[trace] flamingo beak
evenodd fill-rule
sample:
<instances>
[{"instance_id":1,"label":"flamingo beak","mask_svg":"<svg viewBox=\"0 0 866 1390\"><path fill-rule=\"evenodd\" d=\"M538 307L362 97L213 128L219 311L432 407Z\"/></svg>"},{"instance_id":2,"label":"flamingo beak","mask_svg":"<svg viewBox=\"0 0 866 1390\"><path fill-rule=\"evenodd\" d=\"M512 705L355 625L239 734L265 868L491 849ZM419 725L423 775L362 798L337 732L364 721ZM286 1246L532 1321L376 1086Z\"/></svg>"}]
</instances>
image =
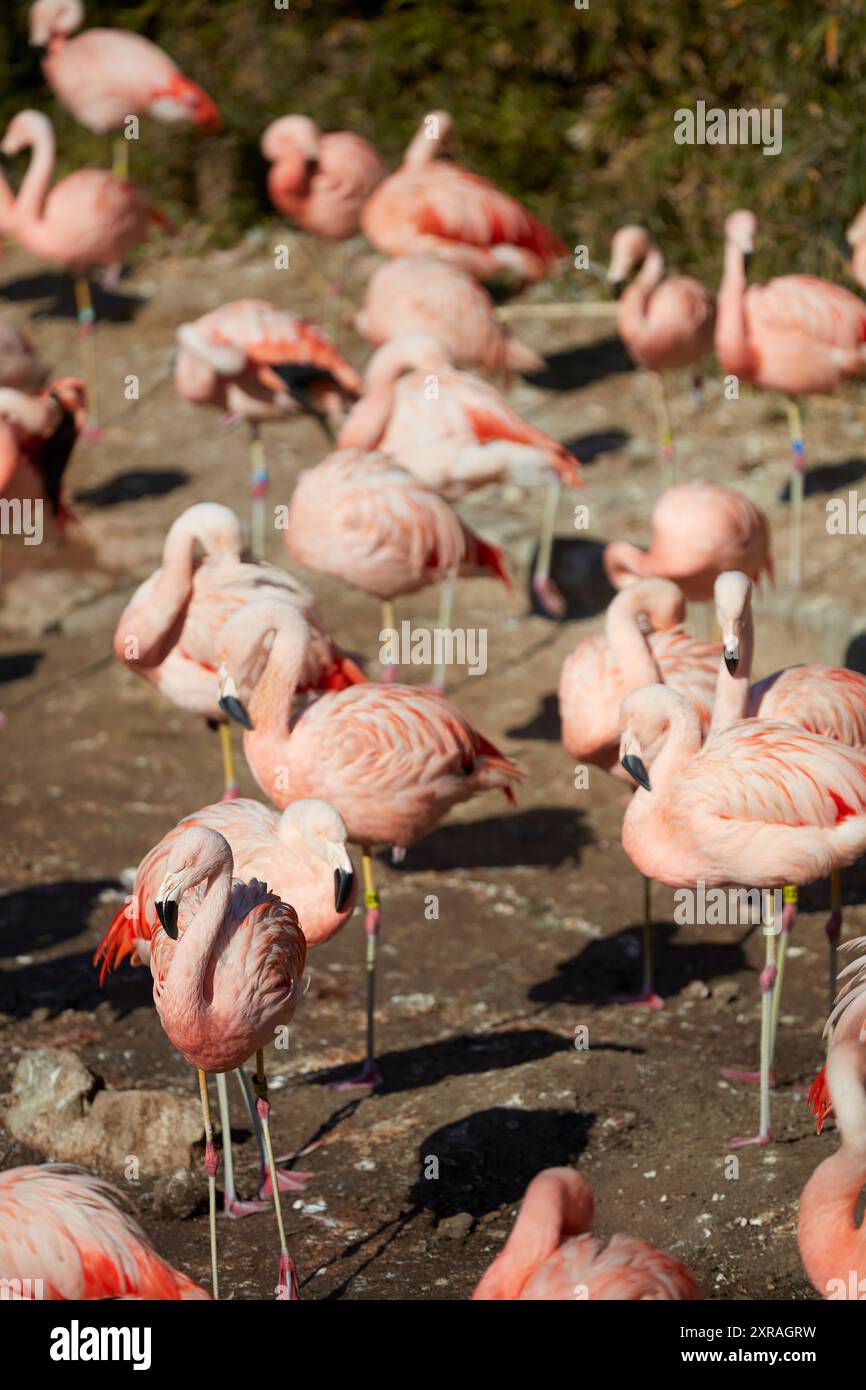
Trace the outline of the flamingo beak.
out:
<instances>
[{"instance_id":1,"label":"flamingo beak","mask_svg":"<svg viewBox=\"0 0 866 1390\"><path fill-rule=\"evenodd\" d=\"M335 890L335 907L337 912L342 912L345 908L351 895L354 884L354 872L338 867L334 870Z\"/></svg>"},{"instance_id":2,"label":"flamingo beak","mask_svg":"<svg viewBox=\"0 0 866 1390\"><path fill-rule=\"evenodd\" d=\"M727 670L731 676L735 676L737 672L740 660L740 647L738 639L734 638L725 641L724 646L724 659Z\"/></svg>"},{"instance_id":3,"label":"flamingo beak","mask_svg":"<svg viewBox=\"0 0 866 1390\"><path fill-rule=\"evenodd\" d=\"M633 754L625 754L621 759L621 764L626 772L642 787L648 791L652 790L647 770L641 758Z\"/></svg>"},{"instance_id":4,"label":"flamingo beak","mask_svg":"<svg viewBox=\"0 0 866 1390\"><path fill-rule=\"evenodd\" d=\"M251 731L255 727L245 707L240 699L235 682L224 666L221 666L218 674L219 692L218 704L223 713L246 729Z\"/></svg>"},{"instance_id":5,"label":"flamingo beak","mask_svg":"<svg viewBox=\"0 0 866 1390\"><path fill-rule=\"evenodd\" d=\"M743 262L745 271L747 274L752 260L753 252L750 250L743 253Z\"/></svg>"},{"instance_id":6,"label":"flamingo beak","mask_svg":"<svg viewBox=\"0 0 866 1390\"><path fill-rule=\"evenodd\" d=\"M170 939L176 941L178 937L178 902L170 898L161 899L156 899L155 906L161 925Z\"/></svg>"},{"instance_id":7,"label":"flamingo beak","mask_svg":"<svg viewBox=\"0 0 866 1390\"><path fill-rule=\"evenodd\" d=\"M622 294L625 284L624 280L619 279L619 280L608 281L609 288L612 295L615 300L619 300Z\"/></svg>"}]
</instances>

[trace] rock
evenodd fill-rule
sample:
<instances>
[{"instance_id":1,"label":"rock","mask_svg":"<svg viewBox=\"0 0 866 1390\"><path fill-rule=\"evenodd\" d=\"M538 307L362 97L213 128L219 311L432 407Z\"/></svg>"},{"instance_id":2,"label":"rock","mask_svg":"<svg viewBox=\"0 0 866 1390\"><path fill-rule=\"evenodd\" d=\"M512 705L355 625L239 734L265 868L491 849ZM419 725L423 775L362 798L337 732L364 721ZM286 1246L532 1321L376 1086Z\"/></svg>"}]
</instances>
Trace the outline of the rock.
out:
<instances>
[{"instance_id":1,"label":"rock","mask_svg":"<svg viewBox=\"0 0 866 1390\"><path fill-rule=\"evenodd\" d=\"M462 1212L440 1221L436 1229L437 1238L441 1239L445 1238L455 1240L464 1239L469 1235L474 1223L472 1215L467 1212Z\"/></svg>"},{"instance_id":2,"label":"rock","mask_svg":"<svg viewBox=\"0 0 866 1390\"><path fill-rule=\"evenodd\" d=\"M741 997L741 989L737 982L733 980L722 980L717 982L713 985L712 994L713 999L723 1004L730 1004L735 1002Z\"/></svg>"},{"instance_id":3,"label":"rock","mask_svg":"<svg viewBox=\"0 0 866 1390\"><path fill-rule=\"evenodd\" d=\"M155 1186L154 1197L154 1214L161 1219L187 1219L197 1212L206 1198L207 1190L205 1181L197 1169L181 1168L160 1179Z\"/></svg>"},{"instance_id":4,"label":"rock","mask_svg":"<svg viewBox=\"0 0 866 1390\"><path fill-rule=\"evenodd\" d=\"M690 1000L704 1000L710 997L711 990L703 980L692 980L683 991L682 998Z\"/></svg>"},{"instance_id":5,"label":"rock","mask_svg":"<svg viewBox=\"0 0 866 1390\"><path fill-rule=\"evenodd\" d=\"M47 1049L28 1052L20 1059L13 1082L12 1101L5 1120L11 1135L52 1159L76 1163L88 1168L122 1174L128 1178L157 1178L164 1173L192 1167L203 1139L203 1124L197 1101L165 1091L149 1090L122 1091L99 1089L99 1081L74 1053Z\"/></svg>"}]
</instances>

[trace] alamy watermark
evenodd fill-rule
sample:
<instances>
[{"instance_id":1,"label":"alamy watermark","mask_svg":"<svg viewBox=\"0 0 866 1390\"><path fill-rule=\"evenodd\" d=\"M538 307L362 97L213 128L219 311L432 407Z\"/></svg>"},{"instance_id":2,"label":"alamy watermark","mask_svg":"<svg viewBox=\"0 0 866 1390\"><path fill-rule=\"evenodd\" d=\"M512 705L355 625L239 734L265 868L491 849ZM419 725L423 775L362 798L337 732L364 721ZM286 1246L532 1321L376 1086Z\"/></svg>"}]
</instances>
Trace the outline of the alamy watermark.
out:
<instances>
[{"instance_id":1,"label":"alamy watermark","mask_svg":"<svg viewBox=\"0 0 866 1390\"><path fill-rule=\"evenodd\" d=\"M25 545L40 545L44 536L43 523L43 499L13 499L1 498L0 503L0 536L19 535L23 536Z\"/></svg>"},{"instance_id":2,"label":"alamy watermark","mask_svg":"<svg viewBox=\"0 0 866 1390\"><path fill-rule=\"evenodd\" d=\"M695 889L683 888L675 890L673 919L676 925L750 925L761 922L766 935L777 935L781 930L784 890L780 888L771 891L754 888L707 888L705 881L698 881Z\"/></svg>"},{"instance_id":3,"label":"alamy watermark","mask_svg":"<svg viewBox=\"0 0 866 1390\"><path fill-rule=\"evenodd\" d=\"M706 101L698 100L695 109L679 108L674 113L674 139L676 144L703 145L761 145L765 156L777 156L782 150L783 113L781 108L739 108L727 109L708 107Z\"/></svg>"},{"instance_id":4,"label":"alamy watermark","mask_svg":"<svg viewBox=\"0 0 866 1390\"><path fill-rule=\"evenodd\" d=\"M487 630L483 628L413 628L410 621L404 619L398 628L383 628L379 634L380 647L379 660L382 666L420 665L440 667L463 666L469 675L484 675L487 670Z\"/></svg>"}]
</instances>

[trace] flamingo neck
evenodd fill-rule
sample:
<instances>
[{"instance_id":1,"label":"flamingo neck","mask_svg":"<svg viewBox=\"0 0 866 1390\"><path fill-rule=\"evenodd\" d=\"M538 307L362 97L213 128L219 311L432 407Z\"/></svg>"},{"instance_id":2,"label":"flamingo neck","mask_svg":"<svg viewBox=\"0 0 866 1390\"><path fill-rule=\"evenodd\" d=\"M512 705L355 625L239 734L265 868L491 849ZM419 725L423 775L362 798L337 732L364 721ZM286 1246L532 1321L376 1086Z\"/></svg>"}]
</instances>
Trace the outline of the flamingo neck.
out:
<instances>
[{"instance_id":1,"label":"flamingo neck","mask_svg":"<svg viewBox=\"0 0 866 1390\"><path fill-rule=\"evenodd\" d=\"M747 716L754 649L754 624L750 604L743 619L739 644L739 660L736 674L732 675L728 670L722 653L716 687L709 734L718 733Z\"/></svg>"},{"instance_id":2,"label":"flamingo neck","mask_svg":"<svg viewBox=\"0 0 866 1390\"><path fill-rule=\"evenodd\" d=\"M827 1298L833 1294L836 1281L842 1280L847 1289L853 1271L857 1282L866 1276L866 1232L855 1220L860 1196L866 1177L866 1151L862 1145L851 1151L844 1144L842 1149L819 1165L805 1186L800 1198L799 1233L802 1258L808 1274L817 1290Z\"/></svg>"},{"instance_id":3,"label":"flamingo neck","mask_svg":"<svg viewBox=\"0 0 866 1390\"><path fill-rule=\"evenodd\" d=\"M428 128L426 118L421 123L405 152L403 162L405 166L417 167L425 165L434 161L441 151L443 142L441 138L431 138L427 132Z\"/></svg>"},{"instance_id":4,"label":"flamingo neck","mask_svg":"<svg viewBox=\"0 0 866 1390\"><path fill-rule=\"evenodd\" d=\"M557 1251L564 1240L588 1231L592 1217L592 1192L585 1180L573 1170L553 1169L539 1174L529 1186L513 1229L502 1251L479 1284L475 1294L477 1299L518 1300L529 1278Z\"/></svg>"},{"instance_id":5,"label":"flamingo neck","mask_svg":"<svg viewBox=\"0 0 866 1390\"><path fill-rule=\"evenodd\" d=\"M173 527L166 538L163 553L163 562L155 585L142 608L137 612L134 633L138 643L137 660L147 667L160 664L167 654L167 646L176 627L183 615L191 597L194 568L194 539L192 535Z\"/></svg>"},{"instance_id":6,"label":"flamingo neck","mask_svg":"<svg viewBox=\"0 0 866 1390\"><path fill-rule=\"evenodd\" d=\"M208 876L206 890L199 909L186 926L174 950L169 975L173 1015L190 1019L201 1014L203 1007L209 1006L213 998L213 979L215 945L227 916L231 899L233 864L231 853L228 849L220 865Z\"/></svg>"},{"instance_id":7,"label":"flamingo neck","mask_svg":"<svg viewBox=\"0 0 866 1390\"><path fill-rule=\"evenodd\" d=\"M288 736L293 702L307 650L308 635L304 624L284 621L275 631L273 643L263 673L257 683L249 704L249 713L255 728L245 735L245 746L248 740L253 747L257 741L257 733L282 742Z\"/></svg>"},{"instance_id":8,"label":"flamingo neck","mask_svg":"<svg viewBox=\"0 0 866 1390\"><path fill-rule=\"evenodd\" d=\"M716 341L723 368L728 372L744 375L750 371L752 363L752 351L749 339L745 302L747 283L743 253L732 240L725 242L723 275L717 300Z\"/></svg>"},{"instance_id":9,"label":"flamingo neck","mask_svg":"<svg viewBox=\"0 0 866 1390\"><path fill-rule=\"evenodd\" d=\"M671 785L700 750L702 738L700 719L691 703L678 704L671 714L666 732L662 730L662 742L652 764L651 775L652 792L639 788L633 800L639 806L651 806L652 802L662 803Z\"/></svg>"},{"instance_id":10,"label":"flamingo neck","mask_svg":"<svg viewBox=\"0 0 866 1390\"><path fill-rule=\"evenodd\" d=\"M46 197L50 186L55 164L55 142L53 130L40 127L34 134L30 162L14 204L15 221L38 222L42 220Z\"/></svg>"},{"instance_id":11,"label":"flamingo neck","mask_svg":"<svg viewBox=\"0 0 866 1390\"><path fill-rule=\"evenodd\" d=\"M652 295L664 276L665 267L663 254L656 244L652 243L645 257L638 274L632 284L624 293L622 302L624 307L633 308L643 316L646 312Z\"/></svg>"},{"instance_id":12,"label":"flamingo neck","mask_svg":"<svg viewBox=\"0 0 866 1390\"><path fill-rule=\"evenodd\" d=\"M611 584L618 589L622 589L634 579L648 577L650 572L647 553L629 542L618 541L609 543L604 550L603 564Z\"/></svg>"},{"instance_id":13,"label":"flamingo neck","mask_svg":"<svg viewBox=\"0 0 866 1390\"><path fill-rule=\"evenodd\" d=\"M641 629L634 606L617 598L608 610L605 626L606 637L615 655L621 671L625 694L646 685L661 683L662 678L652 653L648 638ZM624 598L630 593L626 589Z\"/></svg>"}]
</instances>

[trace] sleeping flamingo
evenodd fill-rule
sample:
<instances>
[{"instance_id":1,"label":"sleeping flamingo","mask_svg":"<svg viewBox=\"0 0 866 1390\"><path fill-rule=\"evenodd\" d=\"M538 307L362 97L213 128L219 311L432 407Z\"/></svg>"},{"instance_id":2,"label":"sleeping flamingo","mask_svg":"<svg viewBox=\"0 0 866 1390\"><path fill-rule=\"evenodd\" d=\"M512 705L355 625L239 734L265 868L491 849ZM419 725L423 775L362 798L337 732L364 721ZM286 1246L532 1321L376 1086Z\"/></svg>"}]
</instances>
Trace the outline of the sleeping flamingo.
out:
<instances>
[{"instance_id":1,"label":"sleeping flamingo","mask_svg":"<svg viewBox=\"0 0 866 1390\"><path fill-rule=\"evenodd\" d=\"M215 503L197 503L185 510L168 529L160 567L136 590L120 617L114 635L114 653L130 669L153 684L170 702L219 728L223 760L225 800L237 797L229 729L220 702L218 647L230 640L241 695L250 690L265 659L263 642L279 624L285 605L299 608L310 626L312 639L298 690L337 689L365 679L355 663L340 652L328 637L310 591L290 574L264 562L247 562L241 558L243 544L240 522L232 510Z\"/></svg>"},{"instance_id":2,"label":"sleeping flamingo","mask_svg":"<svg viewBox=\"0 0 866 1390\"><path fill-rule=\"evenodd\" d=\"M689 367L698 369L712 351L715 307L712 295L695 278L679 275L665 277L664 257L658 245L642 226L629 225L619 229L613 237L607 278L613 292L620 301L617 323L620 336L634 362L652 374L659 430L660 455L669 483L673 480L674 452L663 382L664 371ZM699 390L700 370L694 377ZM636 269L637 273L630 285L627 281Z\"/></svg>"},{"instance_id":3,"label":"sleeping flamingo","mask_svg":"<svg viewBox=\"0 0 866 1390\"><path fill-rule=\"evenodd\" d=\"M622 540L607 544L602 560L610 583L619 590L639 578L658 576L674 580L691 603L712 599L716 577L725 570L740 569L757 581L765 573L773 581L769 525L766 514L744 494L725 485L704 479L680 483L666 490L655 502L652 513L652 540L648 552Z\"/></svg>"},{"instance_id":4,"label":"sleeping flamingo","mask_svg":"<svg viewBox=\"0 0 866 1390\"><path fill-rule=\"evenodd\" d=\"M0 318L0 387L8 387L28 393L36 392L41 388L48 374L45 366L27 335L9 318Z\"/></svg>"},{"instance_id":5,"label":"sleeping flamingo","mask_svg":"<svg viewBox=\"0 0 866 1390\"><path fill-rule=\"evenodd\" d=\"M584 637L562 663L558 692L563 747L577 763L595 765L617 776L628 776L619 766L619 710L625 694L642 686L662 682L684 693L697 708L703 729L709 727L720 645L692 639L683 627L686 606L682 591L668 579L639 580L617 595L607 609L604 632ZM654 987L651 899L650 881L644 880L643 983L638 995L625 1001L655 1009L664 1006ZM647 750L647 761L650 766L654 750ZM645 632L641 622L649 623L649 632Z\"/></svg>"},{"instance_id":6,"label":"sleeping flamingo","mask_svg":"<svg viewBox=\"0 0 866 1390\"><path fill-rule=\"evenodd\" d=\"M155 222L167 227L165 219L148 202L135 186L101 169L81 169L52 185L56 154L54 133L49 118L33 109L18 113L9 124L0 147L2 154L13 157L25 149L33 150L30 162L16 198L0 173L0 230L13 236L27 250L39 258L68 267L75 277L77 306L91 409L95 417L95 354L93 340L94 314L87 275L95 267L117 264L148 235Z\"/></svg>"},{"instance_id":7,"label":"sleeping flamingo","mask_svg":"<svg viewBox=\"0 0 866 1390\"><path fill-rule=\"evenodd\" d=\"M509 588L504 556L498 547L486 542L463 523L450 504L387 454L346 448L330 455L321 463L300 473L290 502L285 540L290 556L301 565L336 578L381 600L383 631L389 633L395 629L394 600L438 582L442 587L442 601L437 625L441 630L451 625L451 600L457 578L478 575L499 579ZM434 676L434 689L444 690L445 664L438 664ZM384 678L394 680L396 667L387 663Z\"/></svg>"},{"instance_id":8,"label":"sleeping flamingo","mask_svg":"<svg viewBox=\"0 0 866 1390\"><path fill-rule=\"evenodd\" d=\"M709 736L701 748L701 720L689 700L668 686L650 685L626 696L620 711L622 765L638 785L623 820L622 841L627 854L644 874L674 887L723 886L770 889L810 883L854 862L866 849L866 753L789 724L767 719L745 719ZM771 1029L771 996L775 977L774 930L765 930L766 960L762 981L761 1064L761 1107L759 1135L733 1144L772 1142L769 1108L769 1053ZM644 762L644 752L661 741L650 776Z\"/></svg>"},{"instance_id":9,"label":"sleeping flamingo","mask_svg":"<svg viewBox=\"0 0 866 1390\"><path fill-rule=\"evenodd\" d=\"M861 1222L860 1201L866 1174L866 1044L849 1038L831 1047L826 1064L826 1079L842 1140L840 1148L816 1168L801 1193L798 1226L799 1249L807 1273L818 1293L830 1299L862 1299L866 1272L866 1232Z\"/></svg>"},{"instance_id":10,"label":"sleeping flamingo","mask_svg":"<svg viewBox=\"0 0 866 1390\"><path fill-rule=\"evenodd\" d=\"M175 369L176 392L187 401L216 407L247 423L251 434L252 550L257 559L265 554L267 471L260 433L261 424L307 413L317 420L330 438L329 418L334 419L360 394L362 380L320 328L262 300L244 299L227 303L178 329L179 348Z\"/></svg>"},{"instance_id":11,"label":"sleeping flamingo","mask_svg":"<svg viewBox=\"0 0 866 1390\"><path fill-rule=\"evenodd\" d=\"M352 132L341 131L322 134L309 116L288 114L270 123L264 132L261 141L262 154L269 161L268 192L274 206L299 227L326 240L344 240L359 233L361 210L366 200L385 176L386 170L375 148L364 138Z\"/></svg>"},{"instance_id":12,"label":"sleeping flamingo","mask_svg":"<svg viewBox=\"0 0 866 1390\"><path fill-rule=\"evenodd\" d=\"M189 827L204 826L222 835L231 847L235 873L244 881L256 876L284 901L290 900L298 915L308 949L328 941L353 914L357 893L353 866L346 847L347 830L338 812L326 802L306 799L291 803L282 814L250 798L212 804L182 819L144 856L136 872L133 892L112 920L95 954L93 963L101 965L100 982L126 958L134 965L149 963L151 939L159 923L153 905L174 845ZM223 1073L216 1073L225 1166L224 1212L231 1217L241 1217L267 1207L271 1183L257 1114L243 1067L236 1072L260 1149L261 1166L258 1202L239 1199L235 1188L227 1089ZM278 1169L280 1190L303 1190L308 1174Z\"/></svg>"},{"instance_id":13,"label":"sleeping flamingo","mask_svg":"<svg viewBox=\"0 0 866 1390\"><path fill-rule=\"evenodd\" d=\"M367 949L367 1055L361 1075L353 1085L376 1086L381 1079L374 1050L375 961L381 906L373 877L372 846L388 843L402 849L432 830L452 807L487 789L500 788L513 803L512 785L523 779L521 768L487 741L455 706L437 694L415 687L370 683L323 695L292 716L293 695L310 641L309 626L297 612L274 635L267 664L245 709L235 700L227 710L245 726L244 748L253 777L279 808L303 797L328 799L342 814L350 840L361 846L365 893Z\"/></svg>"},{"instance_id":14,"label":"sleeping flamingo","mask_svg":"<svg viewBox=\"0 0 866 1390\"><path fill-rule=\"evenodd\" d=\"M58 378L34 397L14 388L0 388L0 498L21 497L47 501L59 527L63 528L72 515L63 488L64 476L76 444L87 424L87 393L84 383L76 378Z\"/></svg>"},{"instance_id":15,"label":"sleeping flamingo","mask_svg":"<svg viewBox=\"0 0 866 1390\"><path fill-rule=\"evenodd\" d=\"M556 235L515 200L478 175L469 172L453 161L437 159L449 142L454 122L446 111L427 113L406 150L401 168L383 181L365 204L361 216L362 230L376 248L392 258L418 253L437 257L484 281L506 273L522 282L535 282L551 271L565 254L565 247Z\"/></svg>"},{"instance_id":16,"label":"sleeping flamingo","mask_svg":"<svg viewBox=\"0 0 866 1390\"><path fill-rule=\"evenodd\" d=\"M801 521L805 459L798 399L804 395L832 392L847 379L866 371L866 303L845 289L813 276L795 275L776 278L763 285L746 286L746 264L753 248L757 220L751 212L739 209L725 220L724 274L719 291L714 350L724 371L765 389L783 393L788 400L792 455L790 579L793 586L799 586L801 575Z\"/></svg>"},{"instance_id":17,"label":"sleeping flamingo","mask_svg":"<svg viewBox=\"0 0 866 1390\"><path fill-rule=\"evenodd\" d=\"M606 1240L591 1233L594 1198L588 1180L571 1168L550 1168L538 1174L527 1188L515 1225L504 1247L478 1283L472 1298L477 1301L578 1301L697 1300L703 1296L691 1272L679 1260L638 1237L616 1234Z\"/></svg>"},{"instance_id":18,"label":"sleeping flamingo","mask_svg":"<svg viewBox=\"0 0 866 1390\"><path fill-rule=\"evenodd\" d=\"M131 1298L154 1300L207 1300L211 1296L184 1274L168 1265L156 1252L142 1230L125 1209L127 1200L108 1183L74 1166L52 1163L12 1168L0 1172L0 1270L4 1284L16 1290L14 1297L72 1301Z\"/></svg>"},{"instance_id":19,"label":"sleeping flamingo","mask_svg":"<svg viewBox=\"0 0 866 1390\"><path fill-rule=\"evenodd\" d=\"M468 274L431 256L409 255L385 263L375 271L368 282L361 311L354 320L358 331L372 346L380 346L391 338L416 333L431 334L443 343L453 363L463 366L481 366L487 373L538 372L544 369L544 359L509 333L496 317L494 302L486 290Z\"/></svg>"},{"instance_id":20,"label":"sleeping flamingo","mask_svg":"<svg viewBox=\"0 0 866 1390\"><path fill-rule=\"evenodd\" d=\"M453 501L486 484L511 482L532 488L546 482L549 492L533 581L536 594L546 610L561 615L564 604L549 575L556 507L562 482L579 486L579 462L568 449L541 430L526 422L491 384L454 367L445 344L431 335L418 333L391 339L374 353L365 372L364 393L339 430L338 447L379 448L393 455L425 484Z\"/></svg>"},{"instance_id":21,"label":"sleeping flamingo","mask_svg":"<svg viewBox=\"0 0 866 1390\"><path fill-rule=\"evenodd\" d=\"M256 1057L255 1087L280 1242L278 1289L297 1299L297 1280L284 1229L279 1182L270 1134L268 1093L263 1048L292 1021L300 995L307 946L294 909L253 877L248 883L233 879L233 851L223 835L203 825L194 825L180 834L171 847L154 905L160 922L151 938L150 962L154 1000L164 1031L175 1048L197 1069L206 1137L205 1164L208 1178L213 1297L219 1298L215 1185L218 1161L214 1143L206 1074L239 1069L254 1052Z\"/></svg>"}]
</instances>

